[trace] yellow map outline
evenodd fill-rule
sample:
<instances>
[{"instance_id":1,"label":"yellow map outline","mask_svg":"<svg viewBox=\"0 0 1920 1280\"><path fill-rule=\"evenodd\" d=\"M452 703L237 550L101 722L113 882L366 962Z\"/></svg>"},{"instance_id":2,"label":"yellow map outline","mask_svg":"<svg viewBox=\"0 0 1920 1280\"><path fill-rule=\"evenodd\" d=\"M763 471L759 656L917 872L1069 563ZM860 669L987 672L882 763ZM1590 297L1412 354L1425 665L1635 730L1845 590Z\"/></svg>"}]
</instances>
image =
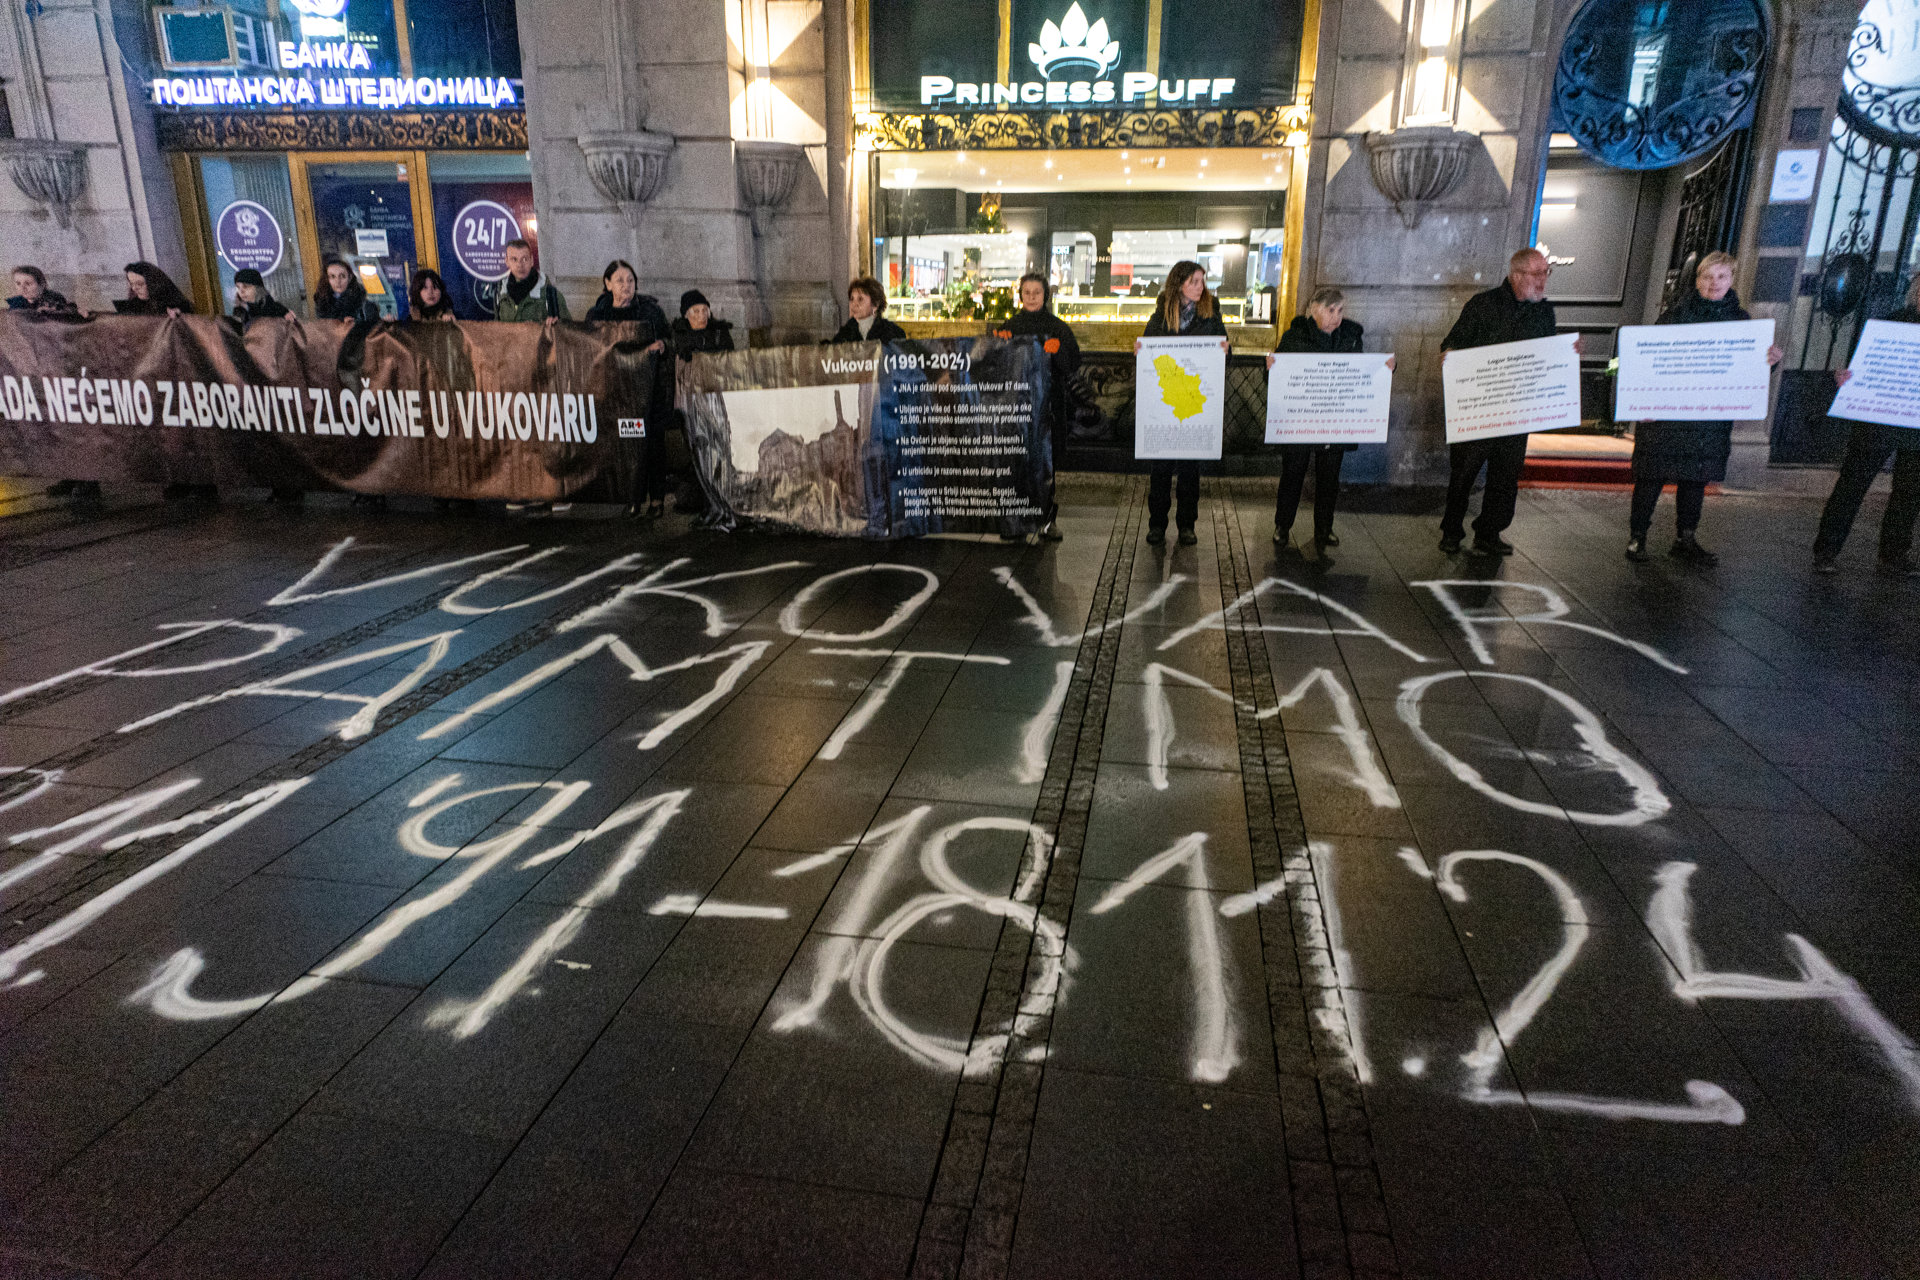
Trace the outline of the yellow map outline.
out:
<instances>
[{"instance_id":1,"label":"yellow map outline","mask_svg":"<svg viewBox=\"0 0 1920 1280\"><path fill-rule=\"evenodd\" d=\"M1176 419L1182 422L1203 412L1208 399L1200 389L1201 378L1199 374L1187 372L1170 354L1159 354L1154 359L1154 367L1161 392L1162 402L1171 408Z\"/></svg>"}]
</instances>

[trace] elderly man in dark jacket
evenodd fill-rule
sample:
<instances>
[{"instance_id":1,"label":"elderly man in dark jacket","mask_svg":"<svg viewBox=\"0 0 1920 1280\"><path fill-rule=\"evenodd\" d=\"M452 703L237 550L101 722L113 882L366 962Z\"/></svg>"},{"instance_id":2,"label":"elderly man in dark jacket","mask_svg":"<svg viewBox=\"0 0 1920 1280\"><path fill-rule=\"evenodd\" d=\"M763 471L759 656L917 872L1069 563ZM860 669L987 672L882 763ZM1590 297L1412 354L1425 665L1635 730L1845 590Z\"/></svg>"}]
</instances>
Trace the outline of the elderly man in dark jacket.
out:
<instances>
[{"instance_id":1,"label":"elderly man in dark jacket","mask_svg":"<svg viewBox=\"0 0 1920 1280\"><path fill-rule=\"evenodd\" d=\"M1474 553L1485 555L1511 555L1514 548L1499 536L1514 520L1519 479L1525 462L1528 436L1522 434L1450 445L1450 481L1439 549L1449 554L1460 551L1465 537L1464 521L1473 486L1484 466L1488 474L1480 512L1474 522ZM1471 297L1442 343L1443 358L1447 352L1553 336L1556 331L1555 310L1545 298L1551 266L1537 249L1524 249L1511 256L1507 278L1499 286Z\"/></svg>"}]
</instances>

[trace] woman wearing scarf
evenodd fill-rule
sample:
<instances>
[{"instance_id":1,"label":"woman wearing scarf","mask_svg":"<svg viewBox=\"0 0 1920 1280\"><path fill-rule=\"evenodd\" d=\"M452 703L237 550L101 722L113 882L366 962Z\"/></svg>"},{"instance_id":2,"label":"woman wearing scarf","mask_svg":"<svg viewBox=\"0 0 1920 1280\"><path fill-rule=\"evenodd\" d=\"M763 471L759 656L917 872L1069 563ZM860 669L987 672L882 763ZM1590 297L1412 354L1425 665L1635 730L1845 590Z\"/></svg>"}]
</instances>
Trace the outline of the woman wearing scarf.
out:
<instances>
[{"instance_id":1,"label":"woman wearing scarf","mask_svg":"<svg viewBox=\"0 0 1920 1280\"><path fill-rule=\"evenodd\" d=\"M337 255L330 254L323 257L321 278L313 296L314 317L323 320L377 321L379 317L378 305L371 300L347 263Z\"/></svg>"},{"instance_id":2,"label":"woman wearing scarf","mask_svg":"<svg viewBox=\"0 0 1920 1280\"><path fill-rule=\"evenodd\" d=\"M905 338L905 330L883 315L888 302L883 287L873 277L859 277L850 282L847 293L849 318L828 342L835 344L869 341L880 342L898 342Z\"/></svg>"},{"instance_id":3,"label":"woman wearing scarf","mask_svg":"<svg viewBox=\"0 0 1920 1280\"><path fill-rule=\"evenodd\" d=\"M1204 266L1184 259L1172 267L1142 336L1146 338L1174 336L1218 336L1224 343L1228 336L1216 298L1207 287ZM1197 544L1196 530L1200 484L1198 460L1155 460L1151 463L1146 542L1155 546L1163 544L1176 476L1178 480L1178 508L1175 515L1180 546Z\"/></svg>"},{"instance_id":4,"label":"woman wearing scarf","mask_svg":"<svg viewBox=\"0 0 1920 1280\"><path fill-rule=\"evenodd\" d=\"M1732 422L1643 422L1636 425L1632 470L1634 484L1626 558L1639 564L1648 561L1647 538L1662 489L1669 482L1676 486L1676 539L1669 553L1675 558L1702 564L1714 564L1719 557L1699 544L1694 534L1701 518L1706 484L1723 480L1731 450ZM1744 321L1751 318L1731 287L1737 260L1728 253L1715 251L1701 259L1690 295L1660 316L1656 324L1687 324ZM1776 345L1768 350L1768 364L1777 364L1784 353Z\"/></svg>"},{"instance_id":5,"label":"woman wearing scarf","mask_svg":"<svg viewBox=\"0 0 1920 1280\"><path fill-rule=\"evenodd\" d=\"M192 303L164 271L156 265L145 261L128 263L124 269L129 289L128 298L115 304L116 311L122 314L162 316L169 315L193 315L195 310Z\"/></svg>"}]
</instances>

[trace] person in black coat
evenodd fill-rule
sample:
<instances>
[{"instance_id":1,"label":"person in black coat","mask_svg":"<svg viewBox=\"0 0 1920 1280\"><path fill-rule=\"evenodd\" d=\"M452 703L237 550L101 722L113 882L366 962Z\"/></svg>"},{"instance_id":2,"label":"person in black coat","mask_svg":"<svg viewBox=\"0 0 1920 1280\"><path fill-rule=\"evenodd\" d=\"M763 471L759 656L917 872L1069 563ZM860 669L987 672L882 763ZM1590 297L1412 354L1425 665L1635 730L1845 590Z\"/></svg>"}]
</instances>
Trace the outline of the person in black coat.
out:
<instances>
[{"instance_id":1,"label":"person in black coat","mask_svg":"<svg viewBox=\"0 0 1920 1280\"><path fill-rule=\"evenodd\" d=\"M1184 259L1172 267L1143 332L1143 338L1178 336L1189 337L1218 336L1224 345L1228 336L1216 297L1207 288L1204 266ZM1178 506L1174 513L1180 545L1195 545L1200 483L1199 460L1157 459L1150 463L1147 542L1151 545L1162 545L1177 479Z\"/></svg>"},{"instance_id":2,"label":"person in black coat","mask_svg":"<svg viewBox=\"0 0 1920 1280\"><path fill-rule=\"evenodd\" d=\"M410 322L451 322L457 318L443 277L430 267L414 270L410 281L408 295L408 311Z\"/></svg>"},{"instance_id":3,"label":"person in black coat","mask_svg":"<svg viewBox=\"0 0 1920 1280\"><path fill-rule=\"evenodd\" d=\"M12 268L12 279L16 293L5 300L9 310L23 310L42 315L71 317L80 315L78 308L62 294L47 287L45 272L36 266L25 264Z\"/></svg>"},{"instance_id":4,"label":"person in black coat","mask_svg":"<svg viewBox=\"0 0 1920 1280\"><path fill-rule=\"evenodd\" d=\"M129 289L129 297L115 303L116 313L157 316L193 315L195 311L193 304L164 271L156 265L145 261L137 261L126 265L124 269Z\"/></svg>"},{"instance_id":5,"label":"person in black coat","mask_svg":"<svg viewBox=\"0 0 1920 1280\"><path fill-rule=\"evenodd\" d=\"M1879 530L1879 566L1884 571L1920 577L1920 569L1910 556L1916 521L1920 514L1920 430L1850 420L1849 439L1838 476L1822 514L1813 551L1813 572L1827 576L1838 572L1837 558L1847 539L1862 501L1891 454L1893 458L1892 489ZM1916 282L1904 305L1884 318L1895 323L1920 325L1920 280ZM1843 385L1852 375L1844 368L1835 374Z\"/></svg>"},{"instance_id":6,"label":"person in black coat","mask_svg":"<svg viewBox=\"0 0 1920 1280\"><path fill-rule=\"evenodd\" d=\"M282 317L289 314L289 309L272 297L265 284L262 274L257 269L245 268L235 273L235 305L231 315L244 328L252 319Z\"/></svg>"},{"instance_id":7,"label":"person in black coat","mask_svg":"<svg viewBox=\"0 0 1920 1280\"><path fill-rule=\"evenodd\" d=\"M1276 496L1274 543L1286 546L1296 516L1307 471L1311 465L1315 475L1314 542L1317 549L1339 545L1333 528L1343 456L1358 446L1347 444L1282 444L1282 473ZM1294 318L1277 345L1275 354L1357 354L1362 351L1363 326L1344 318L1344 295L1337 288L1323 287L1313 293L1306 314ZM1395 366L1391 355L1386 363L1389 370Z\"/></svg>"},{"instance_id":8,"label":"person in black coat","mask_svg":"<svg viewBox=\"0 0 1920 1280\"><path fill-rule=\"evenodd\" d=\"M867 341L880 342L897 342L906 338L905 330L884 316L887 300L884 290L878 281L870 277L861 277L850 282L847 293L850 318L829 341L835 344Z\"/></svg>"},{"instance_id":9,"label":"person in black coat","mask_svg":"<svg viewBox=\"0 0 1920 1280\"><path fill-rule=\"evenodd\" d=\"M699 290L688 290L681 296L679 317L672 322L671 339L678 358L690 362L694 354L701 352L717 353L734 351L731 322L714 319L709 301Z\"/></svg>"},{"instance_id":10,"label":"person in black coat","mask_svg":"<svg viewBox=\"0 0 1920 1280\"><path fill-rule=\"evenodd\" d=\"M1481 509L1474 522L1474 552L1485 555L1511 555L1514 549L1499 536L1514 520L1519 479L1525 462L1528 436L1524 434L1456 443L1449 447L1450 476L1440 549L1449 555L1460 550L1465 536L1464 521L1473 486L1484 466L1487 476ZM1471 298L1442 342L1443 360L1447 352L1553 336L1557 330L1553 304L1544 299L1552 268L1541 251L1526 248L1511 255L1506 281Z\"/></svg>"},{"instance_id":11,"label":"person in black coat","mask_svg":"<svg viewBox=\"0 0 1920 1280\"><path fill-rule=\"evenodd\" d=\"M379 306L372 300L347 263L337 255L328 254L323 257L321 277L313 296L314 317L321 320L376 321L380 318Z\"/></svg>"},{"instance_id":12,"label":"person in black coat","mask_svg":"<svg viewBox=\"0 0 1920 1280\"><path fill-rule=\"evenodd\" d=\"M1049 364L1049 391L1044 413L1050 437L1053 472L1057 491L1057 473L1062 464L1070 414L1069 380L1081 365L1081 352L1071 327L1050 309L1050 286L1043 275L1028 272L1018 282L1019 311L994 329L994 335L1003 339L1030 337L1039 339ZM1053 492L1048 493L1048 519L1039 536L1052 542L1062 539L1057 526L1058 505Z\"/></svg>"},{"instance_id":13,"label":"person in black coat","mask_svg":"<svg viewBox=\"0 0 1920 1280\"><path fill-rule=\"evenodd\" d=\"M1676 558L1709 565L1719 558L1699 544L1694 533L1701 518L1706 484L1723 480L1731 450L1732 422L1638 422L1632 459L1633 489L1627 559L1637 562L1647 562L1646 540L1664 484L1676 485L1676 540L1669 553ZM1657 325L1744 321L1750 319L1732 288L1736 260L1725 252L1712 252L1701 259L1690 294L1658 318ZM1776 345L1767 352L1768 365L1777 364L1784 354Z\"/></svg>"},{"instance_id":14,"label":"person in black coat","mask_svg":"<svg viewBox=\"0 0 1920 1280\"><path fill-rule=\"evenodd\" d=\"M666 316L655 297L638 293L637 271L625 260L613 260L603 272L603 292L584 317L591 323L628 323L638 328L637 342L652 356L652 386L643 428L645 434L637 441L621 442L633 464L628 516L656 518L664 514L667 476L665 466L665 434L672 412L674 388L673 360L666 355L672 333Z\"/></svg>"}]
</instances>

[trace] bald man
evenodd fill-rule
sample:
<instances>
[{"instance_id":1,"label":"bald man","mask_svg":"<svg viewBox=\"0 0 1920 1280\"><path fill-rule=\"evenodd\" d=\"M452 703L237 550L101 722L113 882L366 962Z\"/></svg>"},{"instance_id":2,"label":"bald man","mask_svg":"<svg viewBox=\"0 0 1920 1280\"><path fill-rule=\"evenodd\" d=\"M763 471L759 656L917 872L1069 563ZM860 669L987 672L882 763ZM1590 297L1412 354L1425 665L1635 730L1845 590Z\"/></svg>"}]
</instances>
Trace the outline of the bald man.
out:
<instances>
[{"instance_id":1,"label":"bald man","mask_svg":"<svg viewBox=\"0 0 1920 1280\"><path fill-rule=\"evenodd\" d=\"M1487 478L1480 511L1474 522L1474 553L1482 555L1511 555L1514 548L1499 536L1514 520L1519 480L1526 456L1528 435L1515 435L1450 445L1450 483L1439 548L1450 555L1461 551L1464 538L1464 521L1474 483L1485 466ZM1556 332L1555 309L1545 298L1551 267L1542 253L1529 247L1511 255L1507 278L1498 286L1471 297L1442 343L1443 359L1446 352L1551 336Z\"/></svg>"}]
</instances>

